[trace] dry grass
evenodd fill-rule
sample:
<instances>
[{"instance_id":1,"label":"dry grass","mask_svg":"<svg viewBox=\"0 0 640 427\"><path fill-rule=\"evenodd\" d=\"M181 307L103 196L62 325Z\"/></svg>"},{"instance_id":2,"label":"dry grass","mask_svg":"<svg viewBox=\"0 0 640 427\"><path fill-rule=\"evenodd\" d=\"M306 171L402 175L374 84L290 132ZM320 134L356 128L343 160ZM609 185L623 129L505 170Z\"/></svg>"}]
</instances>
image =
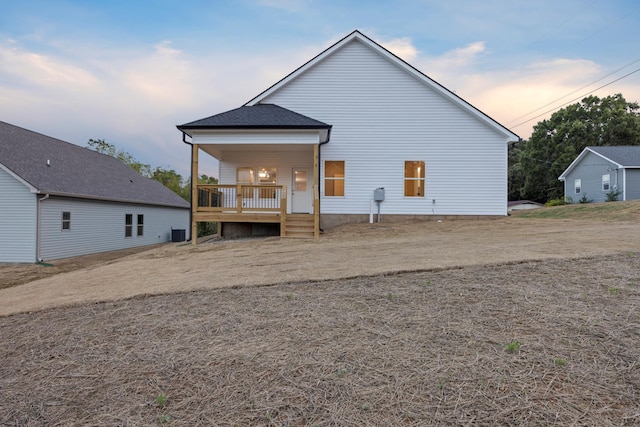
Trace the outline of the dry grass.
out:
<instances>
[{"instance_id":1,"label":"dry grass","mask_svg":"<svg viewBox=\"0 0 640 427\"><path fill-rule=\"evenodd\" d=\"M158 426L285 426L574 425L607 426L640 425L640 252L638 226L640 204L632 204L611 223L612 212L591 211L588 218L574 206L569 208L579 219L528 219L523 216L490 222L362 225L331 231L316 242L269 240L193 246L165 246L125 257L66 260L69 272L0 291L0 311L10 315L0 316L0 426ZM29 278L34 266L2 266L0 275L7 283L15 275Z\"/></svg>"},{"instance_id":2,"label":"dry grass","mask_svg":"<svg viewBox=\"0 0 640 427\"><path fill-rule=\"evenodd\" d=\"M89 304L0 318L0 426L87 425L257 426L468 425L578 425L611 426L640 424L640 284L638 253L606 257L517 263L329 281L192 292L179 295L140 297L118 302ZM517 352L507 352L507 345L516 339L520 344ZM164 406L158 405L159 396L167 396Z\"/></svg>"}]
</instances>

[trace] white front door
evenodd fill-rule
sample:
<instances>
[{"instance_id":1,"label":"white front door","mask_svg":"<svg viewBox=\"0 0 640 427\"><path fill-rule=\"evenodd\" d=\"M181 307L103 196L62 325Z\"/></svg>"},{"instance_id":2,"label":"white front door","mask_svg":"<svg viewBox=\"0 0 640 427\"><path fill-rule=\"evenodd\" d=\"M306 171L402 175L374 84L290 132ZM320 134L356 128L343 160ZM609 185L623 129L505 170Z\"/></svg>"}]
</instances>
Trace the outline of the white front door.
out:
<instances>
[{"instance_id":1,"label":"white front door","mask_svg":"<svg viewBox=\"0 0 640 427\"><path fill-rule=\"evenodd\" d=\"M291 200L291 213L312 213L312 184L309 182L311 177L309 168L293 168Z\"/></svg>"}]
</instances>

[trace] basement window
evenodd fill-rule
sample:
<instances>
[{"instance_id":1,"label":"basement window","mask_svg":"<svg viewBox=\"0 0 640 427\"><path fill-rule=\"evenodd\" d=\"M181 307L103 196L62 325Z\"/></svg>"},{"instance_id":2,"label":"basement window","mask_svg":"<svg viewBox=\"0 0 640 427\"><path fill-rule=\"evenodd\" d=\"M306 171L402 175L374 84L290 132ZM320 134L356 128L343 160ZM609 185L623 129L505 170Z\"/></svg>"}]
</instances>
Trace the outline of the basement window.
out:
<instances>
[{"instance_id":1,"label":"basement window","mask_svg":"<svg viewBox=\"0 0 640 427\"><path fill-rule=\"evenodd\" d=\"M62 230L70 230L71 220L71 213L67 211L63 212L62 213Z\"/></svg>"},{"instance_id":2,"label":"basement window","mask_svg":"<svg viewBox=\"0 0 640 427\"><path fill-rule=\"evenodd\" d=\"M144 226L144 215L140 214L138 214L137 217L137 235L138 237L143 236Z\"/></svg>"},{"instance_id":3,"label":"basement window","mask_svg":"<svg viewBox=\"0 0 640 427\"><path fill-rule=\"evenodd\" d=\"M133 215L131 214L125 214L125 238L129 238L132 237L133 225Z\"/></svg>"}]
</instances>

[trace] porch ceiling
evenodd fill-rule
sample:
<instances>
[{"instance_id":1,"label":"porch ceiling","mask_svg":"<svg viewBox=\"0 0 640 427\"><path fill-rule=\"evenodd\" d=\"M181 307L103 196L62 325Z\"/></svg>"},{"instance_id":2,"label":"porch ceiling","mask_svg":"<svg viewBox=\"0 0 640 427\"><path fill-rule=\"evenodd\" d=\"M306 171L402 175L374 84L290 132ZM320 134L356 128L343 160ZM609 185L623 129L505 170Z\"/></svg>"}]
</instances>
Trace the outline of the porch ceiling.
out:
<instances>
[{"instance_id":1,"label":"porch ceiling","mask_svg":"<svg viewBox=\"0 0 640 427\"><path fill-rule=\"evenodd\" d=\"M203 151L219 160L224 160L224 156L225 152L298 152L305 152L313 154L315 144L199 144L198 147Z\"/></svg>"}]
</instances>

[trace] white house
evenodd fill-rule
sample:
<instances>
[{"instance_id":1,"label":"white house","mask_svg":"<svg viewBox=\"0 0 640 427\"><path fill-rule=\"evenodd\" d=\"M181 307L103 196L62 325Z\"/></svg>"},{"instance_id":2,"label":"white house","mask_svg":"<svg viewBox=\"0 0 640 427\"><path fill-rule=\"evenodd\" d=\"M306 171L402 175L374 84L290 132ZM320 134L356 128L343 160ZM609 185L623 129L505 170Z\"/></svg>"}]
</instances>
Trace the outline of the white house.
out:
<instances>
[{"instance_id":1,"label":"white house","mask_svg":"<svg viewBox=\"0 0 640 427\"><path fill-rule=\"evenodd\" d=\"M117 159L100 153L6 123L0 121L0 262L32 263L41 260L50 260L166 242L171 239L172 229L185 230L189 224L189 204L157 181L145 178Z\"/></svg>"},{"instance_id":2,"label":"white house","mask_svg":"<svg viewBox=\"0 0 640 427\"><path fill-rule=\"evenodd\" d=\"M377 216L378 206L383 221L412 218L426 219L447 216L503 216L507 214L507 145L520 137L358 31L354 31L239 108L178 126L185 142L192 145L192 176L197 176L198 156L202 153L219 159L220 186L200 186L194 189L192 212L192 230L198 221L279 223L281 236L297 236L304 217L296 214L306 214L317 237L319 229L347 223L368 221L372 212Z\"/></svg>"},{"instance_id":3,"label":"white house","mask_svg":"<svg viewBox=\"0 0 640 427\"><path fill-rule=\"evenodd\" d=\"M619 200L631 200L640 199L640 146L591 146L585 148L560 176L559 180L564 182L565 199L577 203L582 199L594 202L603 202L615 198Z\"/></svg>"}]
</instances>

